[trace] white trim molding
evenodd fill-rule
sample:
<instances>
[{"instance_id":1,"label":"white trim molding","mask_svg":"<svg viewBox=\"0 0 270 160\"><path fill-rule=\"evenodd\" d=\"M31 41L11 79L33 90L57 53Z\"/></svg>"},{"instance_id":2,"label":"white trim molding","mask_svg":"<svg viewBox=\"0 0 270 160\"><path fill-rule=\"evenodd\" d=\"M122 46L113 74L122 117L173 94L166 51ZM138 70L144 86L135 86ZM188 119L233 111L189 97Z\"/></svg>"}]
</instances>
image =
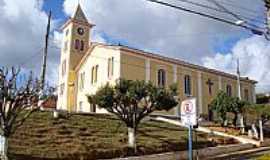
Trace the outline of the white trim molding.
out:
<instances>
[{"instance_id":1,"label":"white trim molding","mask_svg":"<svg viewBox=\"0 0 270 160\"><path fill-rule=\"evenodd\" d=\"M177 83L177 65L173 65L173 83Z\"/></svg>"},{"instance_id":2,"label":"white trim molding","mask_svg":"<svg viewBox=\"0 0 270 160\"><path fill-rule=\"evenodd\" d=\"M151 80L150 77L151 79L150 74L151 74L150 71L151 70L150 66L151 68L150 63L150 59L146 58L148 59L145 59L145 65L146 71L145 69L145 74L146 78L145 76L145 81L148 82Z\"/></svg>"},{"instance_id":3,"label":"white trim molding","mask_svg":"<svg viewBox=\"0 0 270 160\"><path fill-rule=\"evenodd\" d=\"M222 77L220 76L218 76L218 86L219 90L222 90Z\"/></svg>"},{"instance_id":4,"label":"white trim molding","mask_svg":"<svg viewBox=\"0 0 270 160\"><path fill-rule=\"evenodd\" d=\"M203 96L202 89L202 74L199 70L198 72L198 113L201 114L203 113L203 109L202 94Z\"/></svg>"}]
</instances>

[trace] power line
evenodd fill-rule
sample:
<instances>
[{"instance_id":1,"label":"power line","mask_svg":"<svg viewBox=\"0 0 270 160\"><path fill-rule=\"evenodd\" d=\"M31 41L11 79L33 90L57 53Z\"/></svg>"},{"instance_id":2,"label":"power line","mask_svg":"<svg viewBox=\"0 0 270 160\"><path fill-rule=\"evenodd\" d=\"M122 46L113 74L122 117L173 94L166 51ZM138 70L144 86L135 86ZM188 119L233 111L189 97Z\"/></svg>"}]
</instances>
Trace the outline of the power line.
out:
<instances>
[{"instance_id":1,"label":"power line","mask_svg":"<svg viewBox=\"0 0 270 160\"><path fill-rule=\"evenodd\" d=\"M225 12L231 15L236 18L236 19L244 22L242 18L241 19L240 15L238 15L228 9L224 6L220 4L215 0L206 0L210 2L211 2L217 6ZM256 28L260 28L260 27L249 22L245 22L247 23L251 26Z\"/></svg>"},{"instance_id":2,"label":"power line","mask_svg":"<svg viewBox=\"0 0 270 160\"><path fill-rule=\"evenodd\" d=\"M212 10L217 12L224 13L228 13L227 11L219 9L215 7L209 6L208 5L197 2L195 2L188 0L177 0L175 1L180 1L186 3L187 3L200 7ZM253 18L246 16L237 14L233 14L239 18L241 17L242 18L247 19L245 20L255 21L257 22L265 25L267 23L262 20L257 20Z\"/></svg>"},{"instance_id":3,"label":"power line","mask_svg":"<svg viewBox=\"0 0 270 160\"><path fill-rule=\"evenodd\" d=\"M265 32L252 27L241 24L236 24L236 23L229 20L228 20L218 17L204 13L200 12L185 8L186 7L177 6L163 1L155 0L145 0L153 3L155 3L169 7L180 10L187 12L204 17L218 21L235 26L240 27L246 29L250 31L254 34L261 35L265 35Z\"/></svg>"},{"instance_id":4,"label":"power line","mask_svg":"<svg viewBox=\"0 0 270 160\"><path fill-rule=\"evenodd\" d=\"M233 7L237 9L239 9L243 11L246 11L248 13L252 13L257 14L258 12L258 11L248 8L235 4L231 4L235 2L231 1L230 2L232 3L229 3L229 0L223 1L224 0L219 0L219 4L220 3Z\"/></svg>"}]
</instances>

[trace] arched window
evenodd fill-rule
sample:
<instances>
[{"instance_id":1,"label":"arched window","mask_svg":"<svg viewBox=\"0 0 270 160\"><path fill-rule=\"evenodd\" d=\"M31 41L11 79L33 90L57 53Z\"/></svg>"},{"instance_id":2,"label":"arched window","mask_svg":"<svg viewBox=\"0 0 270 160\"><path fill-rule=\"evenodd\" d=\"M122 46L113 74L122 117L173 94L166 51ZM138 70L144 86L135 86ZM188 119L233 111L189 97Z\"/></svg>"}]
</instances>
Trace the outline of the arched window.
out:
<instances>
[{"instance_id":1,"label":"arched window","mask_svg":"<svg viewBox=\"0 0 270 160\"><path fill-rule=\"evenodd\" d=\"M232 86L231 85L227 85L226 90L226 92L228 96L232 96Z\"/></svg>"},{"instance_id":2,"label":"arched window","mask_svg":"<svg viewBox=\"0 0 270 160\"><path fill-rule=\"evenodd\" d=\"M166 73L164 69L159 69L158 72L158 86L163 87L166 85Z\"/></svg>"},{"instance_id":3,"label":"arched window","mask_svg":"<svg viewBox=\"0 0 270 160\"><path fill-rule=\"evenodd\" d=\"M245 89L244 92L244 99L247 101L249 101L249 93L248 89Z\"/></svg>"},{"instance_id":4,"label":"arched window","mask_svg":"<svg viewBox=\"0 0 270 160\"><path fill-rule=\"evenodd\" d=\"M84 42L85 41L81 40L80 49L82 52L84 49Z\"/></svg>"},{"instance_id":5,"label":"arched window","mask_svg":"<svg viewBox=\"0 0 270 160\"><path fill-rule=\"evenodd\" d=\"M80 47L80 40L76 39L75 42L75 48L77 51Z\"/></svg>"},{"instance_id":6,"label":"arched window","mask_svg":"<svg viewBox=\"0 0 270 160\"><path fill-rule=\"evenodd\" d=\"M191 79L189 75L185 75L184 80L184 84L185 88L184 89L184 93L187 95L191 95Z\"/></svg>"}]
</instances>

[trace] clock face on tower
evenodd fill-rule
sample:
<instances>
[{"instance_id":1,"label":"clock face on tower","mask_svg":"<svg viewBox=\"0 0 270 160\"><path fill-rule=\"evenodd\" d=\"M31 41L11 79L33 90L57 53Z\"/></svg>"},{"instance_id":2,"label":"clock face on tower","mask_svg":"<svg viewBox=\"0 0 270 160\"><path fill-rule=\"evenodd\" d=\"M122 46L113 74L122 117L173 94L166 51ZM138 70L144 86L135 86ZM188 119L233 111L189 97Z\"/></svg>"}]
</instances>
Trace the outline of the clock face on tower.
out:
<instances>
[{"instance_id":1,"label":"clock face on tower","mask_svg":"<svg viewBox=\"0 0 270 160\"><path fill-rule=\"evenodd\" d=\"M80 27L77 29L77 31L79 35L83 35L84 33L84 29Z\"/></svg>"}]
</instances>

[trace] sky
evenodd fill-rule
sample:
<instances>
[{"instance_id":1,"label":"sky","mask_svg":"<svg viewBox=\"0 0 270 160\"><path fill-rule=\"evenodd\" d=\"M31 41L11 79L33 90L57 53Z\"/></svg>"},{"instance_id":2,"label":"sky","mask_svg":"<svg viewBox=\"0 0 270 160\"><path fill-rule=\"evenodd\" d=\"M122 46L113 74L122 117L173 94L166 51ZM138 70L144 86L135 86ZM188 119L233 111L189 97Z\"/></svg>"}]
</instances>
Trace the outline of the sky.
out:
<instances>
[{"instance_id":1,"label":"sky","mask_svg":"<svg viewBox=\"0 0 270 160\"><path fill-rule=\"evenodd\" d=\"M122 44L171 57L180 59L197 64L231 73L235 73L236 63L236 58L240 59L241 76L247 76L259 82L257 86L257 92L263 92L270 91L270 43L261 36L257 36L246 30L202 17L185 12L166 7L141 0L34 0L0 0L0 66L21 66L25 73L32 69L37 76L39 74L47 20L47 15L50 9L53 14L52 27L50 35L47 80L50 84L57 84L58 68L60 56L61 39L62 35L60 28L63 23L72 15L79 1L89 21L96 25L92 31L91 37L91 41L95 41L112 44ZM259 25L263 27L262 21L264 20L265 9L261 0L215 0L231 11L246 18L248 23ZM195 10L234 21L237 21L232 15L198 7L179 0L163 0L165 1L186 7ZM187 0L197 3L217 8L210 0Z\"/></svg>"}]
</instances>

